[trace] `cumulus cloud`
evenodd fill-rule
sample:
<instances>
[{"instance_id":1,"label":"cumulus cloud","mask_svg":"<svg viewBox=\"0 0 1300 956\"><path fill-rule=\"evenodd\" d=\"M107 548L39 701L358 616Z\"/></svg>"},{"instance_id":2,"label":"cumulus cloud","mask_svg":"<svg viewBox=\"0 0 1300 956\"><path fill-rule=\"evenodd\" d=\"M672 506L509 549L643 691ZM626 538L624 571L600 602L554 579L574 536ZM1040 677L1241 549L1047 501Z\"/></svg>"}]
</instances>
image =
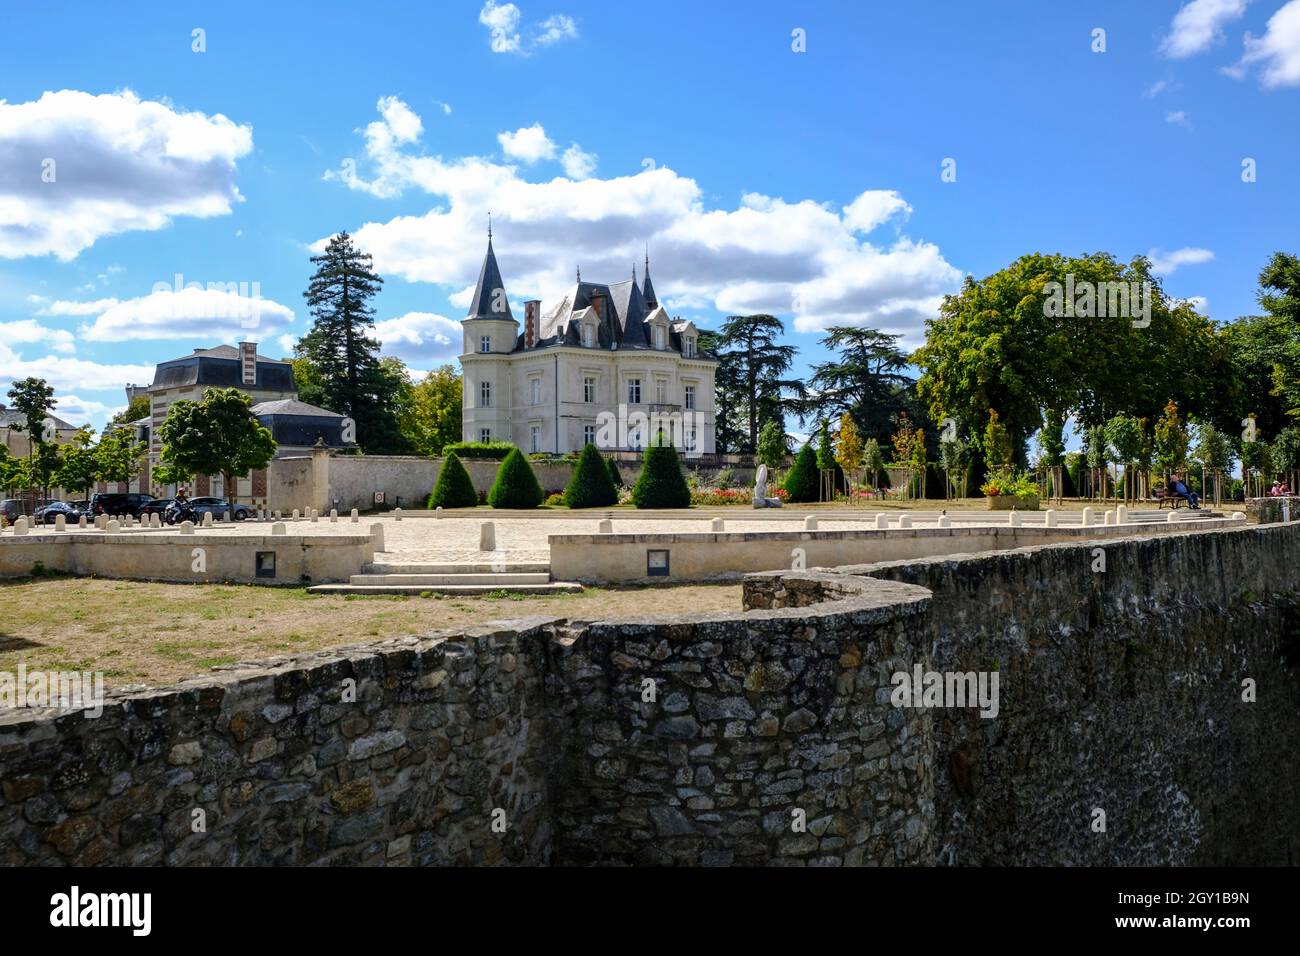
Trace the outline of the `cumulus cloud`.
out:
<instances>
[{"instance_id":1,"label":"cumulus cloud","mask_svg":"<svg viewBox=\"0 0 1300 956\"><path fill-rule=\"evenodd\" d=\"M49 328L38 323L33 319L27 319L10 322L0 322L0 340L12 345L29 344L43 344L60 353L69 354L75 352L75 339L71 332L63 329Z\"/></svg>"},{"instance_id":2,"label":"cumulus cloud","mask_svg":"<svg viewBox=\"0 0 1300 956\"><path fill-rule=\"evenodd\" d=\"M249 290L231 290L227 288L157 288L148 295L120 302L109 308L79 331L89 341L115 342L129 340L188 339L231 341L242 339L268 339L282 332L295 318L292 310L272 300L249 294Z\"/></svg>"},{"instance_id":3,"label":"cumulus cloud","mask_svg":"<svg viewBox=\"0 0 1300 956\"><path fill-rule=\"evenodd\" d=\"M576 39L579 35L575 18L564 14L555 14L538 23L534 23L527 28L527 38L521 29L522 13L519 7L513 3L498 4L492 0L487 0L479 13L479 22L487 28L489 33L489 46L492 52L527 56L538 47L549 46L567 39Z\"/></svg>"},{"instance_id":4,"label":"cumulus cloud","mask_svg":"<svg viewBox=\"0 0 1300 956\"><path fill-rule=\"evenodd\" d=\"M564 152L561 160L566 176L576 180L589 178L595 171L599 158L597 154L582 150L577 143L573 143Z\"/></svg>"},{"instance_id":5,"label":"cumulus cloud","mask_svg":"<svg viewBox=\"0 0 1300 956\"><path fill-rule=\"evenodd\" d=\"M449 360L459 355L462 349L462 328L459 322L434 313L422 312L410 312L399 317L375 323L375 335L382 344L384 353L400 357L405 362L440 362Z\"/></svg>"},{"instance_id":6,"label":"cumulus cloud","mask_svg":"<svg viewBox=\"0 0 1300 956\"><path fill-rule=\"evenodd\" d=\"M534 123L532 126L498 134L497 138L506 157L530 164L546 159L554 158L557 146L549 138L540 123Z\"/></svg>"},{"instance_id":7,"label":"cumulus cloud","mask_svg":"<svg viewBox=\"0 0 1300 956\"><path fill-rule=\"evenodd\" d=\"M38 101L13 104L0 100L0 258L53 255L66 262L103 237L129 231L161 229L179 215L201 218L230 214L232 204L243 200L234 182L237 160L252 150L252 127L237 124L222 115L182 111L162 102L144 101L131 91L99 95L73 90L44 93Z\"/></svg>"},{"instance_id":8,"label":"cumulus cloud","mask_svg":"<svg viewBox=\"0 0 1300 956\"><path fill-rule=\"evenodd\" d=\"M82 425L91 421L105 418L125 408L124 404L116 405L84 398L74 394L55 395L54 414L73 425Z\"/></svg>"},{"instance_id":9,"label":"cumulus cloud","mask_svg":"<svg viewBox=\"0 0 1300 956\"><path fill-rule=\"evenodd\" d=\"M1182 59L1204 52L1223 39L1223 26L1241 18L1250 0L1193 0L1181 7L1174 16L1169 33L1161 43L1160 50L1165 56L1175 59Z\"/></svg>"},{"instance_id":10,"label":"cumulus cloud","mask_svg":"<svg viewBox=\"0 0 1300 956\"><path fill-rule=\"evenodd\" d=\"M154 365L106 364L81 359L49 354L36 358L24 359L6 342L0 339L0 391L6 391L12 381L30 377L43 378L59 393L87 390L92 391L109 390L120 391L126 382L145 383L153 381Z\"/></svg>"},{"instance_id":11,"label":"cumulus cloud","mask_svg":"<svg viewBox=\"0 0 1300 956\"><path fill-rule=\"evenodd\" d=\"M1238 78L1245 76L1252 68L1258 68L1261 85L1267 89L1300 85L1300 0L1291 0L1269 18L1265 34L1259 38L1248 33L1244 40L1245 51L1240 61L1233 66L1225 69L1226 73Z\"/></svg>"},{"instance_id":12,"label":"cumulus cloud","mask_svg":"<svg viewBox=\"0 0 1300 956\"><path fill-rule=\"evenodd\" d=\"M119 300L115 298L106 298L89 301L51 300L41 296L29 296L27 301L41 305L35 315L42 316L79 316L96 315L118 304Z\"/></svg>"},{"instance_id":13,"label":"cumulus cloud","mask_svg":"<svg viewBox=\"0 0 1300 956\"><path fill-rule=\"evenodd\" d=\"M726 312L763 311L793 316L796 329L809 332L833 323L871 324L906 335L908 343L920 343L924 319L934 315L943 294L957 290L961 276L934 244L899 234L876 240L871 230L904 221L911 208L894 190L866 190L842 207L808 198L790 200L756 193L743 195L733 208L709 208L696 181L664 165L610 178L557 178L536 183L523 178L519 168L478 157L444 158L390 149L369 152L373 178L349 183L355 189L420 190L432 196L429 212L367 223L352 233L359 245L374 256L377 270L415 282L432 282L447 288L453 305L465 307L482 261L487 213L492 212L498 257L511 300L539 298L550 304L572 283L576 265L587 279L614 282L627 278L649 243L652 271L659 294L675 309L712 308Z\"/></svg>"},{"instance_id":14,"label":"cumulus cloud","mask_svg":"<svg viewBox=\"0 0 1300 956\"><path fill-rule=\"evenodd\" d=\"M1165 119L1166 123L1173 125L1178 125L1190 130L1192 125L1184 111L1171 111L1166 113Z\"/></svg>"},{"instance_id":15,"label":"cumulus cloud","mask_svg":"<svg viewBox=\"0 0 1300 956\"><path fill-rule=\"evenodd\" d=\"M1159 275L1171 275L1181 266L1201 264L1215 260L1215 255L1211 250L1194 247L1185 247L1179 249L1165 252L1158 249L1151 249L1147 257L1151 263L1152 271Z\"/></svg>"},{"instance_id":16,"label":"cumulus cloud","mask_svg":"<svg viewBox=\"0 0 1300 956\"><path fill-rule=\"evenodd\" d=\"M1200 314L1207 317L1210 315L1209 308L1209 303L1207 298L1203 296L1191 296L1185 300Z\"/></svg>"}]
</instances>

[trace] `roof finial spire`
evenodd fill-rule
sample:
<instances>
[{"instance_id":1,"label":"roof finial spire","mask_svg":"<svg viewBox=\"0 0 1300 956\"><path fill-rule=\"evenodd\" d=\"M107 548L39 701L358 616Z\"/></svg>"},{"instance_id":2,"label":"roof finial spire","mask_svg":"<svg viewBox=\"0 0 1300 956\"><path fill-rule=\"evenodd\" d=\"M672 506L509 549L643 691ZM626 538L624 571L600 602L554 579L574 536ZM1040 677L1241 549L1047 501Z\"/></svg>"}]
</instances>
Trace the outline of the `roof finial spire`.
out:
<instances>
[{"instance_id":1,"label":"roof finial spire","mask_svg":"<svg viewBox=\"0 0 1300 956\"><path fill-rule=\"evenodd\" d=\"M491 213L489 210L487 215L488 219L488 238L490 243L492 238Z\"/></svg>"},{"instance_id":2,"label":"roof finial spire","mask_svg":"<svg viewBox=\"0 0 1300 956\"><path fill-rule=\"evenodd\" d=\"M632 280L635 285L637 276L635 261L632 267Z\"/></svg>"},{"instance_id":3,"label":"roof finial spire","mask_svg":"<svg viewBox=\"0 0 1300 956\"><path fill-rule=\"evenodd\" d=\"M581 283L580 266L576 266L576 281Z\"/></svg>"}]
</instances>

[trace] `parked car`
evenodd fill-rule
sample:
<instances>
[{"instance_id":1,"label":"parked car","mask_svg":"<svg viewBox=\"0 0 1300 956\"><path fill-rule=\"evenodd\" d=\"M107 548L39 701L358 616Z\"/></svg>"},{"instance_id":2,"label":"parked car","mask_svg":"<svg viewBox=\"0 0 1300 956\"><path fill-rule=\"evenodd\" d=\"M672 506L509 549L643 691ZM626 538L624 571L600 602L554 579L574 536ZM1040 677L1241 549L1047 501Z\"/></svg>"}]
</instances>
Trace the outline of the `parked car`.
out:
<instances>
[{"instance_id":1,"label":"parked car","mask_svg":"<svg viewBox=\"0 0 1300 956\"><path fill-rule=\"evenodd\" d=\"M214 521L224 520L226 515L231 509L231 505L223 499L215 497L197 497L190 499L190 503L196 512L201 516L206 513L212 513ZM233 507L233 519L237 521L246 520L252 516L252 509L247 505L237 503Z\"/></svg>"},{"instance_id":2,"label":"parked car","mask_svg":"<svg viewBox=\"0 0 1300 956\"><path fill-rule=\"evenodd\" d=\"M53 499L40 498L33 500L26 498L10 498L0 501L0 512L3 516L7 524L12 525L19 516L32 515L41 508L53 503Z\"/></svg>"},{"instance_id":3,"label":"parked car","mask_svg":"<svg viewBox=\"0 0 1300 956\"><path fill-rule=\"evenodd\" d=\"M92 495L89 505L91 515L129 515L133 517L138 517L142 508L155 499L152 495L137 493L100 493Z\"/></svg>"},{"instance_id":4,"label":"parked car","mask_svg":"<svg viewBox=\"0 0 1300 956\"><path fill-rule=\"evenodd\" d=\"M69 502L55 501L36 510L33 516L37 524L54 524L57 515L62 514L66 523L75 523L84 515L88 515L87 507L89 502L83 500Z\"/></svg>"},{"instance_id":5,"label":"parked car","mask_svg":"<svg viewBox=\"0 0 1300 956\"><path fill-rule=\"evenodd\" d=\"M167 508L172 502L174 498L155 498L141 507L140 512L141 516L155 514L163 515Z\"/></svg>"}]
</instances>

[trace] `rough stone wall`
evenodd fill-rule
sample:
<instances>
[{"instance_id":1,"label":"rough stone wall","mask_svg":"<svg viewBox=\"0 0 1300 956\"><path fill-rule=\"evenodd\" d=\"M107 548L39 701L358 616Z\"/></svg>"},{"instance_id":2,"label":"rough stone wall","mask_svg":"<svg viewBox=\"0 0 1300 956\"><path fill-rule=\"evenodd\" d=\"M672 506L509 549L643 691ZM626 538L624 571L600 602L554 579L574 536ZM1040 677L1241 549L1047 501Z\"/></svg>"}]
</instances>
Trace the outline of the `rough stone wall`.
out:
<instances>
[{"instance_id":1,"label":"rough stone wall","mask_svg":"<svg viewBox=\"0 0 1300 956\"><path fill-rule=\"evenodd\" d=\"M1292 525L1026 549L1010 552L841 568L839 572L918 584L935 595L930 621L931 665L937 671L999 669L1001 708L996 720L953 709L933 712L938 861L959 864L1296 864L1300 859L1300 652L1297 647L1296 567L1300 565L1300 527ZM749 603L770 604L771 576L751 583ZM1255 680L1257 703L1242 702L1244 678ZM1106 811L1106 833L1092 832L1094 809Z\"/></svg>"}]
</instances>

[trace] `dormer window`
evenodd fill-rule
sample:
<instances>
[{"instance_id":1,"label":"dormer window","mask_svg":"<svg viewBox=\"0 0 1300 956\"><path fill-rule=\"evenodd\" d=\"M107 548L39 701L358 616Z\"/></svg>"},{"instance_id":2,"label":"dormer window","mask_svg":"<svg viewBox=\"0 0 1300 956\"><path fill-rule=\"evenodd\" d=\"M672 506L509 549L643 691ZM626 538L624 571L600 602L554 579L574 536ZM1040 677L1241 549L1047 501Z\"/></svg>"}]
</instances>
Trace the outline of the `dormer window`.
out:
<instances>
[{"instance_id":1,"label":"dormer window","mask_svg":"<svg viewBox=\"0 0 1300 956\"><path fill-rule=\"evenodd\" d=\"M584 323L581 328L582 346L590 348L595 346L595 328L593 324Z\"/></svg>"},{"instance_id":2,"label":"dormer window","mask_svg":"<svg viewBox=\"0 0 1300 956\"><path fill-rule=\"evenodd\" d=\"M683 356L686 358L695 358L695 337L683 337Z\"/></svg>"},{"instance_id":3,"label":"dormer window","mask_svg":"<svg viewBox=\"0 0 1300 956\"><path fill-rule=\"evenodd\" d=\"M491 337L488 335L483 335L480 340L480 353L487 353L491 352Z\"/></svg>"},{"instance_id":4,"label":"dormer window","mask_svg":"<svg viewBox=\"0 0 1300 956\"><path fill-rule=\"evenodd\" d=\"M661 350L666 349L666 329L662 326L656 326L654 329L654 348Z\"/></svg>"}]
</instances>

